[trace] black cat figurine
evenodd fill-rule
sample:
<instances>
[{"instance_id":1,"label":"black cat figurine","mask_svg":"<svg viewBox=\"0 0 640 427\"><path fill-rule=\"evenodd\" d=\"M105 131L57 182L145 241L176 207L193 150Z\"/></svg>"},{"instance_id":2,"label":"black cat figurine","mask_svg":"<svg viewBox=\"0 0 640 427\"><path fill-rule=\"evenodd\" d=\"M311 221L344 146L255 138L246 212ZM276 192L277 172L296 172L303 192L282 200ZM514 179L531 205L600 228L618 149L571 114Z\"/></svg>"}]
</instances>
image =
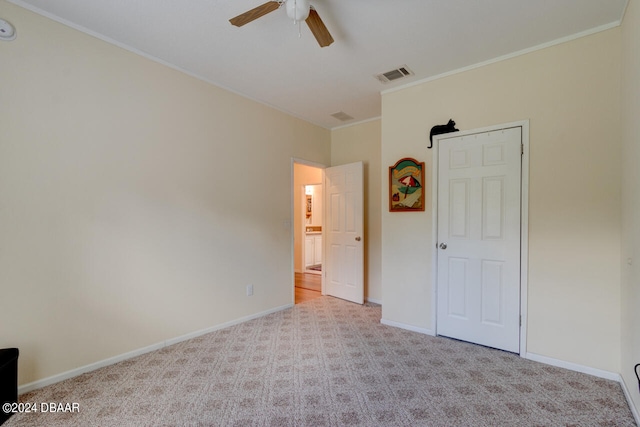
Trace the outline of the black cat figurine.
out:
<instances>
[{"instance_id":1,"label":"black cat figurine","mask_svg":"<svg viewBox=\"0 0 640 427\"><path fill-rule=\"evenodd\" d=\"M433 145L433 141L432 139L434 135L438 135L458 131L455 127L456 123L451 118L446 125L437 125L431 128L430 135L430 139L431 145L427 148L431 149Z\"/></svg>"}]
</instances>

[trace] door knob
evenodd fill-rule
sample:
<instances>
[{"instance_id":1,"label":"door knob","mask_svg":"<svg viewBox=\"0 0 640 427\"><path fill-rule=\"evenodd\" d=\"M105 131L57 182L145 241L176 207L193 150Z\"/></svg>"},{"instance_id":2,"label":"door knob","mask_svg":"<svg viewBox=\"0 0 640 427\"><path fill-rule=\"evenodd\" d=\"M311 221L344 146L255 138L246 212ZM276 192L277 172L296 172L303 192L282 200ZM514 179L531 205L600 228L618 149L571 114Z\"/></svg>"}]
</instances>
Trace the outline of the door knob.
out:
<instances>
[{"instance_id":1,"label":"door knob","mask_svg":"<svg viewBox=\"0 0 640 427\"><path fill-rule=\"evenodd\" d=\"M356 236L358 237L355 237L356 242L357 241L361 241L361 237L360 236Z\"/></svg>"},{"instance_id":2,"label":"door knob","mask_svg":"<svg viewBox=\"0 0 640 427\"><path fill-rule=\"evenodd\" d=\"M440 248L444 250L445 248L446 250L447 246L445 243L441 243L439 246Z\"/></svg>"}]
</instances>

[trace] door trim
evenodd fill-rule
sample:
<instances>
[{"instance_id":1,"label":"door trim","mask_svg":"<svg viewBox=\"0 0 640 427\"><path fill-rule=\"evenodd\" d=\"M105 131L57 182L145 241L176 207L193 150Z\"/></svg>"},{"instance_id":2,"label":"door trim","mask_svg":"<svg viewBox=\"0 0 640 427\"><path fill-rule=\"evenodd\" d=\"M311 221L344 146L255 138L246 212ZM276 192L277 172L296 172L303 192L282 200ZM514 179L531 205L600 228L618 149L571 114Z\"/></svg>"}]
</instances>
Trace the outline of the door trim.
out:
<instances>
[{"instance_id":1,"label":"door trim","mask_svg":"<svg viewBox=\"0 0 640 427\"><path fill-rule=\"evenodd\" d=\"M521 127L521 132L523 149L521 173L521 225L520 254L520 312L521 316L520 335L520 348L519 353L521 357L525 357L527 350L527 336L528 314L527 308L528 282L528 225L529 175L529 119L525 120L466 131L439 135L434 137L432 152L432 181L431 185L432 203L432 235L435 239L432 243L433 252L432 261L433 268L432 273L432 302L431 306L433 331L437 336L437 288L438 266L438 252L435 248L438 241L438 154L439 144L441 140L482 133L498 131L509 128Z\"/></svg>"}]
</instances>

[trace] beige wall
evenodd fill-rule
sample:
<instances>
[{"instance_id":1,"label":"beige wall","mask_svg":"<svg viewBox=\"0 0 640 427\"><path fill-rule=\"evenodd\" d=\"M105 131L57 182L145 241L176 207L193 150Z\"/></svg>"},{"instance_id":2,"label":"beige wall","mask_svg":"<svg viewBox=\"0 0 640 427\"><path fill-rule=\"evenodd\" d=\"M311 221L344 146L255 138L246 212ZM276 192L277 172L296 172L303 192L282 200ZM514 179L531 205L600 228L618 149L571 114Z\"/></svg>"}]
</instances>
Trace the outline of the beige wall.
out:
<instances>
[{"instance_id":1,"label":"beige wall","mask_svg":"<svg viewBox=\"0 0 640 427\"><path fill-rule=\"evenodd\" d=\"M323 177L323 170L322 168L300 163L294 163L294 186L293 190L294 210L294 270L300 273L304 271L303 248L305 236L303 233L304 216L305 214L303 209L304 203L302 197L302 192L305 185L321 184Z\"/></svg>"},{"instance_id":2,"label":"beige wall","mask_svg":"<svg viewBox=\"0 0 640 427\"><path fill-rule=\"evenodd\" d=\"M434 159L427 147L430 127L454 117L460 129L467 130L526 119L530 120L528 345L527 352L607 371L619 372L620 366L620 90L620 28L607 31L430 82L383 94L382 137L382 170L404 156L426 161L428 185ZM432 331L433 251L431 188L427 185L427 209L422 213L390 214L386 208L385 177L381 186L383 319Z\"/></svg>"},{"instance_id":3,"label":"beige wall","mask_svg":"<svg viewBox=\"0 0 640 427\"><path fill-rule=\"evenodd\" d=\"M365 298L375 302L382 302L381 283L381 215L380 206L381 166L380 161L381 139L381 120L375 120L331 131L332 132L331 153L331 165L335 166L359 161L363 161L364 172L365 214L365 253L365 271L364 275L365 285Z\"/></svg>"},{"instance_id":4,"label":"beige wall","mask_svg":"<svg viewBox=\"0 0 640 427\"><path fill-rule=\"evenodd\" d=\"M640 363L640 175L639 170L640 158L640 5L637 0L629 0L622 27L622 141L623 145L622 166L623 209L622 248L622 361L621 372L636 408L636 414L640 414L640 394L638 390L638 383L633 371L633 365Z\"/></svg>"},{"instance_id":5,"label":"beige wall","mask_svg":"<svg viewBox=\"0 0 640 427\"><path fill-rule=\"evenodd\" d=\"M185 334L293 303L291 231L291 157L330 164L330 132L238 96L108 44L0 0L0 15L17 26L18 39L1 45L0 112L0 347L20 347L19 382L25 384ZM244 295L247 283L255 285L254 297Z\"/></svg>"}]
</instances>

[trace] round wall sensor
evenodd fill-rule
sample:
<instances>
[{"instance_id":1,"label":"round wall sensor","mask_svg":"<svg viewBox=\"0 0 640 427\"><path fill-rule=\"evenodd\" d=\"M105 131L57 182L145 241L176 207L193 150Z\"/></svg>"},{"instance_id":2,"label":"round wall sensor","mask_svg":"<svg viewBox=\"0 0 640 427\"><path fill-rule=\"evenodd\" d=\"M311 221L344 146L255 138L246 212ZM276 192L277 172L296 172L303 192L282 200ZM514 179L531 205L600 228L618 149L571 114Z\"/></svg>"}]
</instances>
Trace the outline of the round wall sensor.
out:
<instances>
[{"instance_id":1,"label":"round wall sensor","mask_svg":"<svg viewBox=\"0 0 640 427\"><path fill-rule=\"evenodd\" d=\"M10 41L15 39L16 37L16 33L15 29L12 24L11 24L7 21L3 19L0 19L0 40L6 41Z\"/></svg>"}]
</instances>

